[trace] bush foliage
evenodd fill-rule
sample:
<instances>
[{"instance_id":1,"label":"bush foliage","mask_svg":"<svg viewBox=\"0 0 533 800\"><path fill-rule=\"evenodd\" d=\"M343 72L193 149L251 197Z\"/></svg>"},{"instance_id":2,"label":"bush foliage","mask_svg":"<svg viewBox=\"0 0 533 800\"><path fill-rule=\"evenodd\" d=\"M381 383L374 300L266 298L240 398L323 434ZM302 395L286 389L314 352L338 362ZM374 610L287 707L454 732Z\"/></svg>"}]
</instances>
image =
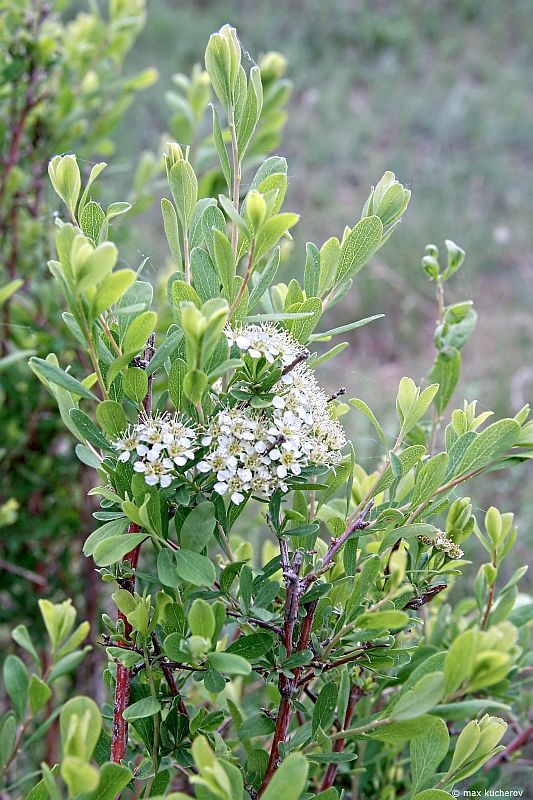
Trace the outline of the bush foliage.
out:
<instances>
[{"instance_id":1,"label":"bush foliage","mask_svg":"<svg viewBox=\"0 0 533 800\"><path fill-rule=\"evenodd\" d=\"M256 157L269 146L254 137L279 133L280 114L264 115L284 98L269 85L268 63L245 68L236 30L227 25L211 36L205 54L206 77L193 79L216 95L207 153L218 158L216 169L203 149L168 143L164 162L169 191L161 203L163 226L174 265L165 296L159 299L140 272L120 264L112 217L129 209L120 201L105 208L93 198L103 163L84 181L75 155L54 155L49 164L50 180L66 209L55 230L56 257L48 265L65 304L64 323L83 358L69 365L61 352L29 358L30 368L56 401L62 421L75 439L77 458L99 476L89 495L100 499L93 529L82 548L110 589L115 612L105 614L98 642L108 654L102 680L110 694L101 707L90 697L78 696L51 709L53 679L81 663L88 626L75 627L72 605L40 603L52 654L42 664L26 628L16 628L14 638L34 662L33 675L17 655L5 660L4 681L13 706L0 723L0 748L11 785L32 779L31 798L144 796L231 800L235 798L395 798L440 800L466 779L469 786L497 786L505 759L521 748L524 733L505 739L508 720L526 720L520 688L527 663L533 605L517 594L522 568L503 586L498 573L518 537L512 514L492 508L480 520L462 489L472 479L530 458L533 434L527 406L514 417L494 421L472 401L448 410L461 368L461 350L476 326L470 301L445 305L445 285L463 265L465 251L448 239L443 257L434 245L427 246L421 264L436 293L435 359L423 386L405 376L396 395L397 431L391 439L367 404L340 386L331 396L320 387L320 367L348 347L337 336L377 320L377 315L329 329L322 317L351 290L354 279L394 232L409 204L410 192L388 171L372 188L359 218L320 246L308 242L301 278L275 283L283 244L299 216L283 209L288 167L282 156ZM374 431L384 449L374 472L365 471L343 429L342 416L356 411ZM29 747L58 712L61 758L25 776ZM470 595L458 602L454 591L466 563L462 545L474 535L487 553ZM207 89L198 108L206 113Z\"/></svg>"}]
</instances>

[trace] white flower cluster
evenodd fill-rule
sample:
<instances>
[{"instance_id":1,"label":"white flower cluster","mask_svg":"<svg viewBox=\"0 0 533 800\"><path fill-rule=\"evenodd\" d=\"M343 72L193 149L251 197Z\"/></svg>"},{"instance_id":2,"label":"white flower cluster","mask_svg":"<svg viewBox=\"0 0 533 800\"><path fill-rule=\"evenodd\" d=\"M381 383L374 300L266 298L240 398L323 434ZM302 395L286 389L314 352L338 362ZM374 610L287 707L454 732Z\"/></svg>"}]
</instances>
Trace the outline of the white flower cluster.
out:
<instances>
[{"instance_id":1,"label":"white flower cluster","mask_svg":"<svg viewBox=\"0 0 533 800\"><path fill-rule=\"evenodd\" d=\"M320 388L312 371L300 363L293 369L286 372L274 387L271 407L257 411L246 406L222 410L208 426L212 444L209 452L198 465L199 471L216 473L215 491L222 495L229 494L233 503L241 504L248 492L269 498L277 488L287 491L287 478L300 475L303 468L311 464L330 466L339 462L341 449L346 443L344 431L339 422L331 418L328 409L328 398ZM305 350L291 335L265 323L261 326L251 325L226 334L231 342L254 358L264 357L271 363L278 357L285 366L292 364Z\"/></svg>"},{"instance_id":2,"label":"white flower cluster","mask_svg":"<svg viewBox=\"0 0 533 800\"><path fill-rule=\"evenodd\" d=\"M271 406L257 410L245 403L219 411L202 432L176 415L163 414L154 418L148 417L129 427L122 437L113 444L120 462L126 462L135 457L133 470L144 475L147 484L168 487L175 476L190 467L200 448L207 452L196 468L200 473L216 475L214 490L221 495L228 494L234 504L241 504L249 493L269 498L277 488L287 492L287 479L301 474L303 468L312 464L332 466L339 462L341 449L346 443L343 427L329 415L327 396L319 386L313 372L297 360L307 357L305 350L290 334L267 323L242 327L237 331L226 330L227 339L255 359L263 357L270 363L280 360L284 374L273 388Z\"/></svg>"},{"instance_id":3,"label":"white flower cluster","mask_svg":"<svg viewBox=\"0 0 533 800\"><path fill-rule=\"evenodd\" d=\"M150 485L159 485L163 488L168 487L177 473L177 468L183 468L194 459L196 451L201 445L198 439L198 433L195 428L185 422L177 415L172 416L165 414L154 418L148 417L134 425L130 425L123 437L112 444L119 453L119 461L127 462L134 453L137 457L134 467L135 472L144 474L146 483Z\"/></svg>"},{"instance_id":4,"label":"white flower cluster","mask_svg":"<svg viewBox=\"0 0 533 800\"><path fill-rule=\"evenodd\" d=\"M439 531L435 539L431 539L430 537L420 536L418 538L421 543L435 547L438 550L446 553L451 559L459 559L465 554L460 547L454 543L451 539L447 538L443 532Z\"/></svg>"},{"instance_id":5,"label":"white flower cluster","mask_svg":"<svg viewBox=\"0 0 533 800\"><path fill-rule=\"evenodd\" d=\"M289 333L278 328L270 322L257 324L252 324L233 329L228 326L224 331L230 345L236 345L241 351L246 353L254 359L265 358L269 363L273 363L279 357L283 366L288 366L305 350Z\"/></svg>"}]
</instances>

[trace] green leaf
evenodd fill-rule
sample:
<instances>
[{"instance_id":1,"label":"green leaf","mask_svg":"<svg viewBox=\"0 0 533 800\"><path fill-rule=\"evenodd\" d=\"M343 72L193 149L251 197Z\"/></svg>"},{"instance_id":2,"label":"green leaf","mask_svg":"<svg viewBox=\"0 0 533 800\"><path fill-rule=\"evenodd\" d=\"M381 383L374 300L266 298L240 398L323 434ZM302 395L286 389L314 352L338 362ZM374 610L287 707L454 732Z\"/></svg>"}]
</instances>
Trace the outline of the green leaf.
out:
<instances>
[{"instance_id":1,"label":"green leaf","mask_svg":"<svg viewBox=\"0 0 533 800\"><path fill-rule=\"evenodd\" d=\"M93 531L85 541L83 548L83 554L86 556L92 556L96 547L99 543L110 536L122 534L125 532L128 522L126 518L122 517L118 519L111 520Z\"/></svg>"},{"instance_id":2,"label":"green leaf","mask_svg":"<svg viewBox=\"0 0 533 800\"><path fill-rule=\"evenodd\" d=\"M400 722L392 722L391 724L367 733L369 737L394 745L399 745L418 737L423 736L433 728L435 717L431 715L427 714L415 718L411 720L404 720ZM439 708L438 705L435 710Z\"/></svg>"},{"instance_id":3,"label":"green leaf","mask_svg":"<svg viewBox=\"0 0 533 800\"><path fill-rule=\"evenodd\" d=\"M18 656L12 655L8 655L4 662L3 669L3 677L5 689L11 701L16 716L19 723L23 722L28 698L29 678L26 666Z\"/></svg>"},{"instance_id":4,"label":"green leaf","mask_svg":"<svg viewBox=\"0 0 533 800\"><path fill-rule=\"evenodd\" d=\"M34 646L27 627L21 624L12 629L11 636L15 642L27 652L30 654L34 662L40 667L40 659Z\"/></svg>"},{"instance_id":5,"label":"green leaf","mask_svg":"<svg viewBox=\"0 0 533 800\"><path fill-rule=\"evenodd\" d=\"M254 272L254 287L250 293L248 304L248 310L251 311L258 303L273 282L279 266L280 260L280 248L278 247L273 251L262 272L258 275Z\"/></svg>"},{"instance_id":6,"label":"green leaf","mask_svg":"<svg viewBox=\"0 0 533 800\"><path fill-rule=\"evenodd\" d=\"M158 578L161 583L164 586L172 588L178 588L179 582L176 570L176 563L174 553L167 549L163 549L158 553L157 560L157 570Z\"/></svg>"},{"instance_id":7,"label":"green leaf","mask_svg":"<svg viewBox=\"0 0 533 800\"><path fill-rule=\"evenodd\" d=\"M148 392L148 377L145 370L135 367L133 367L126 370L123 376L122 385L123 390L127 397L133 401L140 408Z\"/></svg>"},{"instance_id":8,"label":"green leaf","mask_svg":"<svg viewBox=\"0 0 533 800\"><path fill-rule=\"evenodd\" d=\"M177 213L183 228L187 231L191 222L192 216L198 197L198 183L196 175L193 168L189 162L184 160L179 160L171 167L169 175L169 183L176 207Z\"/></svg>"},{"instance_id":9,"label":"green leaf","mask_svg":"<svg viewBox=\"0 0 533 800\"><path fill-rule=\"evenodd\" d=\"M90 175L80 199L78 208L78 212L80 214L86 203L89 193L90 188L96 179L107 166L107 163L103 162L99 162L94 165L91 169Z\"/></svg>"},{"instance_id":10,"label":"green leaf","mask_svg":"<svg viewBox=\"0 0 533 800\"><path fill-rule=\"evenodd\" d=\"M186 407L187 400L183 388L183 382L188 370L188 365L183 359L177 358L172 362L168 378L168 388L171 399L178 411L183 411Z\"/></svg>"},{"instance_id":11,"label":"green leaf","mask_svg":"<svg viewBox=\"0 0 533 800\"><path fill-rule=\"evenodd\" d=\"M80 409L72 408L69 413L73 423L82 438L97 448L108 451L112 451L112 447L91 419Z\"/></svg>"},{"instance_id":12,"label":"green leaf","mask_svg":"<svg viewBox=\"0 0 533 800\"><path fill-rule=\"evenodd\" d=\"M413 466L422 458L427 449L422 445L414 445L405 449L399 456L402 465L403 475L406 475ZM394 475L390 466L389 466L378 483L374 491L374 495L378 494L390 487L394 480Z\"/></svg>"},{"instance_id":13,"label":"green leaf","mask_svg":"<svg viewBox=\"0 0 533 800\"><path fill-rule=\"evenodd\" d=\"M299 215L287 212L275 215L267 220L261 227L257 235L254 253L254 262L256 263L277 244L282 235L296 224L299 219Z\"/></svg>"},{"instance_id":14,"label":"green leaf","mask_svg":"<svg viewBox=\"0 0 533 800\"><path fill-rule=\"evenodd\" d=\"M413 786L411 791L415 792L417 788L438 771L438 766L447 754L450 738L446 724L442 719L434 718L433 726L422 736L413 739L410 746L411 769Z\"/></svg>"},{"instance_id":15,"label":"green leaf","mask_svg":"<svg viewBox=\"0 0 533 800\"><path fill-rule=\"evenodd\" d=\"M378 314L341 326L320 333L312 334L309 341L319 341L326 340L332 337L364 326L376 320L384 317L384 314Z\"/></svg>"},{"instance_id":16,"label":"green leaf","mask_svg":"<svg viewBox=\"0 0 533 800\"><path fill-rule=\"evenodd\" d=\"M114 800L127 785L133 776L131 770L122 765L108 762L103 764L100 768L100 779L97 788L88 796L87 800Z\"/></svg>"},{"instance_id":17,"label":"green leaf","mask_svg":"<svg viewBox=\"0 0 533 800\"><path fill-rule=\"evenodd\" d=\"M355 624L359 629L374 629L379 630L386 629L390 630L405 627L409 621L409 616L404 612L397 610L388 610L384 611L378 611L365 613L356 618Z\"/></svg>"},{"instance_id":18,"label":"green leaf","mask_svg":"<svg viewBox=\"0 0 533 800\"><path fill-rule=\"evenodd\" d=\"M32 357L29 361L30 367L40 376L50 383L58 385L65 389L72 394L90 400L98 401L98 397L71 375L48 361L37 357Z\"/></svg>"},{"instance_id":19,"label":"green leaf","mask_svg":"<svg viewBox=\"0 0 533 800\"><path fill-rule=\"evenodd\" d=\"M246 98L241 114L239 116L237 124L237 137L239 160L242 163L243 158L253 134L261 113L263 94L259 66L253 66L250 73Z\"/></svg>"},{"instance_id":20,"label":"green leaf","mask_svg":"<svg viewBox=\"0 0 533 800\"><path fill-rule=\"evenodd\" d=\"M0 767L3 767L13 751L17 734L17 722L14 714L8 711L0 720Z\"/></svg>"},{"instance_id":21,"label":"green leaf","mask_svg":"<svg viewBox=\"0 0 533 800\"><path fill-rule=\"evenodd\" d=\"M193 603L189 611L188 616L189 627L192 635L202 636L210 641L215 631L216 623L213 611L208 602L201 598L196 598Z\"/></svg>"},{"instance_id":22,"label":"green leaf","mask_svg":"<svg viewBox=\"0 0 533 800\"><path fill-rule=\"evenodd\" d=\"M226 652L238 655L250 661L256 660L267 653L272 649L274 641L272 635L267 631L259 631L259 632L241 636L228 647Z\"/></svg>"},{"instance_id":23,"label":"green leaf","mask_svg":"<svg viewBox=\"0 0 533 800\"><path fill-rule=\"evenodd\" d=\"M178 222L176 211L172 203L164 197L161 201L161 209L163 220L163 225L170 251L175 263L180 270L182 266L182 259L180 241L179 237Z\"/></svg>"},{"instance_id":24,"label":"green leaf","mask_svg":"<svg viewBox=\"0 0 533 800\"><path fill-rule=\"evenodd\" d=\"M123 718L128 721L132 721L149 717L159 713L161 710L161 705L157 699L151 696L143 698L139 701L134 703L126 708L123 712Z\"/></svg>"},{"instance_id":25,"label":"green leaf","mask_svg":"<svg viewBox=\"0 0 533 800\"><path fill-rule=\"evenodd\" d=\"M133 270L129 269L121 269L112 273L98 286L94 297L91 304L91 318L94 319L115 304L135 281L137 276Z\"/></svg>"},{"instance_id":26,"label":"green leaf","mask_svg":"<svg viewBox=\"0 0 533 800\"><path fill-rule=\"evenodd\" d=\"M456 637L447 651L444 666L444 671L445 691L446 695L452 694L468 680L472 673L474 668L474 663L478 648L478 631L474 629L464 631Z\"/></svg>"},{"instance_id":27,"label":"green leaf","mask_svg":"<svg viewBox=\"0 0 533 800\"><path fill-rule=\"evenodd\" d=\"M502 419L485 428L473 441L466 450L462 458L453 472L456 477L482 468L504 455L515 443L519 434L520 424L513 419Z\"/></svg>"},{"instance_id":28,"label":"green leaf","mask_svg":"<svg viewBox=\"0 0 533 800\"><path fill-rule=\"evenodd\" d=\"M121 535L107 537L97 545L94 551L93 558L95 562L98 566L109 566L119 561L128 553L133 550L147 538L147 533L142 533L136 534L128 533Z\"/></svg>"},{"instance_id":29,"label":"green leaf","mask_svg":"<svg viewBox=\"0 0 533 800\"><path fill-rule=\"evenodd\" d=\"M181 280L174 280L171 287L172 301L174 307L178 312L178 316L181 316L182 307L181 303L192 302L198 309L202 306L202 302L197 292L192 286Z\"/></svg>"},{"instance_id":30,"label":"green leaf","mask_svg":"<svg viewBox=\"0 0 533 800\"><path fill-rule=\"evenodd\" d=\"M88 256L85 256L77 266L76 273L75 288L76 294L83 293L104 281L111 272L116 263L118 255L118 251L115 245L111 242L104 242L96 247ZM88 248L92 247L85 238L80 236L86 243Z\"/></svg>"},{"instance_id":31,"label":"green leaf","mask_svg":"<svg viewBox=\"0 0 533 800\"><path fill-rule=\"evenodd\" d=\"M129 211L132 207L130 203L122 201L110 203L107 208L106 213L107 221L117 216L123 215Z\"/></svg>"},{"instance_id":32,"label":"green leaf","mask_svg":"<svg viewBox=\"0 0 533 800\"><path fill-rule=\"evenodd\" d=\"M175 551L175 571L183 583L190 583L197 586L212 586L216 577L216 573L214 565L210 559L195 552L184 550Z\"/></svg>"},{"instance_id":33,"label":"green leaf","mask_svg":"<svg viewBox=\"0 0 533 800\"><path fill-rule=\"evenodd\" d=\"M171 333L167 337L156 351L145 371L147 375L151 375L155 371L164 365L167 359L168 359L174 354L183 338L183 332L180 330L176 330Z\"/></svg>"},{"instance_id":34,"label":"green leaf","mask_svg":"<svg viewBox=\"0 0 533 800\"><path fill-rule=\"evenodd\" d=\"M213 137L215 146L219 159L223 175L229 191L231 185L231 169L227 150L224 141L219 119L218 114L214 105L211 105L213 117Z\"/></svg>"},{"instance_id":35,"label":"green leaf","mask_svg":"<svg viewBox=\"0 0 533 800\"><path fill-rule=\"evenodd\" d=\"M81 189L81 177L80 172L75 155L70 154L63 156L54 156L49 163L48 170L49 176L55 191L65 203L72 217L75 217L77 203Z\"/></svg>"},{"instance_id":36,"label":"green leaf","mask_svg":"<svg viewBox=\"0 0 533 800\"><path fill-rule=\"evenodd\" d=\"M4 285L0 289L0 307L2 307L9 298L18 291L25 282L21 279L16 279Z\"/></svg>"},{"instance_id":37,"label":"green leaf","mask_svg":"<svg viewBox=\"0 0 533 800\"><path fill-rule=\"evenodd\" d=\"M180 533L180 541L182 548L193 551L198 552L202 551L210 539L214 531L216 523L214 505L208 501L204 501L192 509L185 518L182 525Z\"/></svg>"},{"instance_id":38,"label":"green leaf","mask_svg":"<svg viewBox=\"0 0 533 800\"><path fill-rule=\"evenodd\" d=\"M413 800L445 800L452 797L449 793L443 790L437 789L429 789L417 794L416 794Z\"/></svg>"},{"instance_id":39,"label":"green leaf","mask_svg":"<svg viewBox=\"0 0 533 800\"><path fill-rule=\"evenodd\" d=\"M222 232L215 228L213 231L213 240L215 261L220 280L225 291L229 296L232 286L235 275L235 265L230 243L226 235Z\"/></svg>"},{"instance_id":40,"label":"green leaf","mask_svg":"<svg viewBox=\"0 0 533 800\"><path fill-rule=\"evenodd\" d=\"M383 430L372 411L365 402L357 398L351 398L348 402L356 408L363 412L370 420L375 428L379 438L384 447L387 447L387 441Z\"/></svg>"},{"instance_id":41,"label":"green leaf","mask_svg":"<svg viewBox=\"0 0 533 800\"><path fill-rule=\"evenodd\" d=\"M225 195L219 194L219 202L230 221L231 221L235 224L242 235L242 240L241 245L245 245L250 241L252 234L245 220L234 206L231 200L227 197ZM223 226L218 227L224 233L226 227L225 220L222 215L224 222Z\"/></svg>"},{"instance_id":42,"label":"green leaf","mask_svg":"<svg viewBox=\"0 0 533 800\"><path fill-rule=\"evenodd\" d=\"M411 503L415 507L420 503L431 497L434 493L443 483L448 468L449 456L445 451L436 455L424 463L420 468L417 474Z\"/></svg>"},{"instance_id":43,"label":"green leaf","mask_svg":"<svg viewBox=\"0 0 533 800\"><path fill-rule=\"evenodd\" d=\"M395 720L408 720L422 715L434 708L443 696L444 689L443 676L442 672L434 672L424 676L410 689L403 694L390 712L383 714Z\"/></svg>"},{"instance_id":44,"label":"green leaf","mask_svg":"<svg viewBox=\"0 0 533 800\"><path fill-rule=\"evenodd\" d=\"M474 331L477 319L477 314L473 308L471 302L462 302L446 307L443 321L437 328L435 332L435 345L439 351L452 347L461 350Z\"/></svg>"},{"instance_id":45,"label":"green leaf","mask_svg":"<svg viewBox=\"0 0 533 800\"><path fill-rule=\"evenodd\" d=\"M271 175L278 174L282 174L287 175L288 168L286 159L281 156L272 156L263 161L263 162L258 169L250 185L250 190L257 190Z\"/></svg>"},{"instance_id":46,"label":"green leaf","mask_svg":"<svg viewBox=\"0 0 533 800\"><path fill-rule=\"evenodd\" d=\"M91 698L83 696L76 696L67 701L62 707L60 715L60 734L64 755L74 755L86 762L90 760L101 732L102 724L100 710Z\"/></svg>"},{"instance_id":47,"label":"green leaf","mask_svg":"<svg viewBox=\"0 0 533 800\"><path fill-rule=\"evenodd\" d=\"M99 781L99 773L97 769L79 756L73 755L65 755L62 760L60 768L60 774L68 789L68 793L70 797L75 797L85 792L94 790L97 786Z\"/></svg>"},{"instance_id":48,"label":"green leaf","mask_svg":"<svg viewBox=\"0 0 533 800\"><path fill-rule=\"evenodd\" d=\"M213 652L208 654L207 658L209 662L214 669L222 674L237 675L241 675L245 676L250 674L252 669L250 664L246 659L232 653L224 652Z\"/></svg>"},{"instance_id":49,"label":"green leaf","mask_svg":"<svg viewBox=\"0 0 533 800\"><path fill-rule=\"evenodd\" d=\"M314 763L320 764L339 763L347 763L356 760L358 756L354 753L344 752L326 751L328 752L316 753L311 753L307 755L308 760ZM324 796L322 794L316 795L313 799ZM332 795L335 799L339 795Z\"/></svg>"},{"instance_id":50,"label":"green leaf","mask_svg":"<svg viewBox=\"0 0 533 800\"><path fill-rule=\"evenodd\" d=\"M312 332L318 323L322 314L322 301L318 298L308 298L302 302L296 303L290 307L289 312L296 313L310 313L311 316L301 319L295 319L289 320L287 327L294 338L301 343L307 343Z\"/></svg>"},{"instance_id":51,"label":"green leaf","mask_svg":"<svg viewBox=\"0 0 533 800\"><path fill-rule=\"evenodd\" d=\"M438 532L436 527L428 523L412 523L394 529L388 533L381 543L380 552L393 545L402 538L406 540L412 539L418 536L425 536L434 539Z\"/></svg>"},{"instance_id":52,"label":"green leaf","mask_svg":"<svg viewBox=\"0 0 533 800\"><path fill-rule=\"evenodd\" d=\"M362 219L356 224L341 245L339 263L335 281L337 285L341 284L356 275L380 246L383 233L383 224L378 216L370 216Z\"/></svg>"},{"instance_id":53,"label":"green leaf","mask_svg":"<svg viewBox=\"0 0 533 800\"><path fill-rule=\"evenodd\" d=\"M312 734L314 737L320 727L326 733L333 723L338 694L337 684L332 681L325 684L318 695L313 711L312 722Z\"/></svg>"},{"instance_id":54,"label":"green leaf","mask_svg":"<svg viewBox=\"0 0 533 800\"><path fill-rule=\"evenodd\" d=\"M319 295L320 254L320 252L316 245L309 241L306 245L306 260L304 268L304 288L308 297L315 297Z\"/></svg>"},{"instance_id":55,"label":"green leaf","mask_svg":"<svg viewBox=\"0 0 533 800\"><path fill-rule=\"evenodd\" d=\"M231 58L228 44L225 38L217 33L211 35L205 53L205 65L213 88L224 109L228 112L229 110L232 97L232 86L230 78L230 70L229 66Z\"/></svg>"},{"instance_id":56,"label":"green leaf","mask_svg":"<svg viewBox=\"0 0 533 800\"><path fill-rule=\"evenodd\" d=\"M81 212L79 222L84 235L92 241L95 246L97 245L99 240L102 229L106 224L106 215L101 206L96 202L91 199L85 206Z\"/></svg>"},{"instance_id":57,"label":"green leaf","mask_svg":"<svg viewBox=\"0 0 533 800\"><path fill-rule=\"evenodd\" d=\"M338 237L332 237L322 244L320 251L320 271L318 293L321 297L326 290L330 288L336 274L340 257L340 243Z\"/></svg>"},{"instance_id":58,"label":"green leaf","mask_svg":"<svg viewBox=\"0 0 533 800\"><path fill-rule=\"evenodd\" d=\"M0 358L0 373L10 368L15 363L19 361L28 359L35 354L35 350L28 349L26 350L19 350L15 351L4 357Z\"/></svg>"},{"instance_id":59,"label":"green leaf","mask_svg":"<svg viewBox=\"0 0 533 800\"><path fill-rule=\"evenodd\" d=\"M150 335L155 329L157 321L157 314L152 311L145 311L131 321L128 327L122 343L124 353L137 353L144 348Z\"/></svg>"},{"instance_id":60,"label":"green leaf","mask_svg":"<svg viewBox=\"0 0 533 800\"><path fill-rule=\"evenodd\" d=\"M307 785L307 779L309 766L307 760L303 754L298 752L293 752L285 758L274 774L265 791L262 796L262 800L299 800Z\"/></svg>"},{"instance_id":61,"label":"green leaf","mask_svg":"<svg viewBox=\"0 0 533 800\"><path fill-rule=\"evenodd\" d=\"M268 736L275 730L275 722L263 713L258 713L252 715L241 723L238 728L238 735L241 740L248 740L256 736Z\"/></svg>"},{"instance_id":62,"label":"green leaf","mask_svg":"<svg viewBox=\"0 0 533 800\"><path fill-rule=\"evenodd\" d=\"M218 275L209 255L204 249L195 246L191 253L190 258L192 281L195 288L201 301L205 302L219 295L220 291L220 283Z\"/></svg>"},{"instance_id":63,"label":"green leaf","mask_svg":"<svg viewBox=\"0 0 533 800\"><path fill-rule=\"evenodd\" d=\"M199 403L208 384L208 379L206 373L198 369L188 370L183 379L183 390L188 400L194 404Z\"/></svg>"},{"instance_id":64,"label":"green leaf","mask_svg":"<svg viewBox=\"0 0 533 800\"><path fill-rule=\"evenodd\" d=\"M461 363L461 353L455 348L450 347L439 352L433 365L429 378L431 382L439 384L439 389L434 399L434 404L438 414L442 415L452 396L457 384L460 375Z\"/></svg>"},{"instance_id":65,"label":"green leaf","mask_svg":"<svg viewBox=\"0 0 533 800\"><path fill-rule=\"evenodd\" d=\"M32 674L29 690L29 699L30 709L32 716L44 707L52 695L52 691L48 685L35 674Z\"/></svg>"},{"instance_id":66,"label":"green leaf","mask_svg":"<svg viewBox=\"0 0 533 800\"><path fill-rule=\"evenodd\" d=\"M128 426L128 422L124 411L122 407L118 402L111 400L105 400L96 407L96 417L99 424L104 432L114 439L118 439Z\"/></svg>"}]
</instances>

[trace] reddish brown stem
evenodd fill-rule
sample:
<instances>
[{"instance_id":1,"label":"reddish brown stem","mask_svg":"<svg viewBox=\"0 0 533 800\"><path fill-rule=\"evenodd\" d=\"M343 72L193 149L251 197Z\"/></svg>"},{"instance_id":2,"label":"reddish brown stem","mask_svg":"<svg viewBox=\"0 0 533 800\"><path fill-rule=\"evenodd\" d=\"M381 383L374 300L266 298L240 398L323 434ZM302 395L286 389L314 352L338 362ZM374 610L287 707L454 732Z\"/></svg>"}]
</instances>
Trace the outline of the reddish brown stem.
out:
<instances>
[{"instance_id":1,"label":"reddish brown stem","mask_svg":"<svg viewBox=\"0 0 533 800\"><path fill-rule=\"evenodd\" d=\"M116 679L111 750L111 761L118 764L124 759L126 751L128 738L128 723L122 716L129 703L132 673L130 669L117 662L116 667ZM139 558L140 544L125 556L123 560L129 562L133 574L121 581L121 587L133 594L135 590L135 571ZM143 402L144 412L151 415L152 407L152 374L148 379L148 392ZM144 365L148 364L153 356L154 352L154 334L150 334L144 353ZM129 644L132 629L126 618L119 610L116 618L124 623L125 637L123 644ZM138 533L142 530L137 524L131 523L128 528L128 533Z\"/></svg>"},{"instance_id":2,"label":"reddish brown stem","mask_svg":"<svg viewBox=\"0 0 533 800\"><path fill-rule=\"evenodd\" d=\"M174 678L171 664L164 660L161 660L160 665L171 694L174 697L178 698L177 703L178 710L180 714L188 717L189 715ZM161 649L157 637L153 634L152 639L155 655L161 655Z\"/></svg>"},{"instance_id":3,"label":"reddish brown stem","mask_svg":"<svg viewBox=\"0 0 533 800\"><path fill-rule=\"evenodd\" d=\"M291 679L282 674L279 680L279 688L281 699L266 772L259 793L259 797L265 791L279 764L279 745L285 743L291 718L291 710L290 706L291 698L298 685L301 669L296 668ZM314 615L316 609L317 601L313 601L306 606L306 615L303 621L296 650L300 652L306 649L309 643ZM286 603L286 609L290 607L291 598ZM282 564L284 560L284 553L282 548Z\"/></svg>"},{"instance_id":4,"label":"reddish brown stem","mask_svg":"<svg viewBox=\"0 0 533 800\"><path fill-rule=\"evenodd\" d=\"M357 686L352 686L349 697L349 700L342 729L345 730L349 727L355 708L357 702L363 693L361 688ZM336 776L338 768L338 764L332 763L327 766L320 788L321 792L333 786ZM343 752L346 740L344 738L336 739L333 745L333 752Z\"/></svg>"},{"instance_id":5,"label":"reddish brown stem","mask_svg":"<svg viewBox=\"0 0 533 800\"><path fill-rule=\"evenodd\" d=\"M116 680L111 752L111 762L119 763L125 758L128 736L128 723L122 716L129 703L131 684L131 670L117 661L116 670ZM126 618L119 610L116 619L124 621L125 637L123 644L128 645L132 629ZM133 570L137 567L140 549L140 545L125 556L125 560L129 561ZM135 579L132 575L121 582L121 587L133 594L135 587ZM128 533L138 533L141 529L137 524L131 523L128 528Z\"/></svg>"}]
</instances>

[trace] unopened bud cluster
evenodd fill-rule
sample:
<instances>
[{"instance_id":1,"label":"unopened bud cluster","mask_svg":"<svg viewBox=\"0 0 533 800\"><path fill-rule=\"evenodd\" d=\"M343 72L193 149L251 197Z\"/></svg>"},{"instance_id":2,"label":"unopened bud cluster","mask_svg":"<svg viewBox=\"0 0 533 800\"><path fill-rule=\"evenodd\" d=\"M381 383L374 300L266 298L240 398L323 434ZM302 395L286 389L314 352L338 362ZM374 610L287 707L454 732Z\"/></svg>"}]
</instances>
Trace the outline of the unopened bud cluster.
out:
<instances>
[{"instance_id":1,"label":"unopened bud cluster","mask_svg":"<svg viewBox=\"0 0 533 800\"><path fill-rule=\"evenodd\" d=\"M417 538L423 544L431 546L440 551L446 553L450 558L455 559L461 558L464 554L462 549L455 544L451 539L447 538L443 532L439 531L435 539L422 535Z\"/></svg>"}]
</instances>

